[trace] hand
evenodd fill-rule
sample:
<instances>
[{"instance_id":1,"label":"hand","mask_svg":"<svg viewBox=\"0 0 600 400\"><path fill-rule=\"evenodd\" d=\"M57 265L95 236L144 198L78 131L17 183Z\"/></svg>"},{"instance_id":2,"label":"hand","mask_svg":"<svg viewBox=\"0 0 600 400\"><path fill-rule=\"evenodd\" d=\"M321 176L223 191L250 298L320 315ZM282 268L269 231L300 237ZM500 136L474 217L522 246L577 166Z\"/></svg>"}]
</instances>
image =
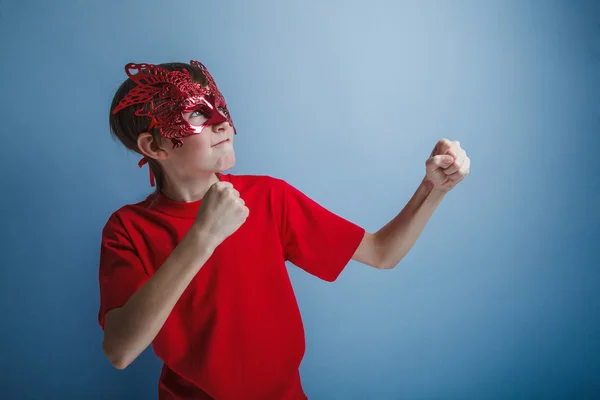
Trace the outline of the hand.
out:
<instances>
[{"instance_id":1,"label":"hand","mask_svg":"<svg viewBox=\"0 0 600 400\"><path fill-rule=\"evenodd\" d=\"M433 185L434 190L438 190L443 192L447 192L453 188L468 175L470 168L470 160L466 153L461 147L459 141L450 141L447 139L442 139L435 146L429 158L426 162L426 173L425 180Z\"/></svg>"},{"instance_id":2,"label":"hand","mask_svg":"<svg viewBox=\"0 0 600 400\"><path fill-rule=\"evenodd\" d=\"M203 198L194 223L197 228L206 235L215 247L222 243L225 239L234 233L246 220L249 214L249 211L239 193L230 182L217 182L211 186Z\"/></svg>"}]
</instances>

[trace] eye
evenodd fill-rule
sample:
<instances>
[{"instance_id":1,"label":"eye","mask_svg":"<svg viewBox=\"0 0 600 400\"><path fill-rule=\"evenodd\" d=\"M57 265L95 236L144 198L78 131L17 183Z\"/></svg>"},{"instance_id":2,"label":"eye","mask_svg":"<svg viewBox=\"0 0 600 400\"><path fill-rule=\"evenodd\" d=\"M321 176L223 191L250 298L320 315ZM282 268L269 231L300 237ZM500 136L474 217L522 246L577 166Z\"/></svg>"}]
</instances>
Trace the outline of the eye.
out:
<instances>
[{"instance_id":1,"label":"eye","mask_svg":"<svg viewBox=\"0 0 600 400\"><path fill-rule=\"evenodd\" d=\"M204 112L200 109L196 109L198 110L194 110L190 113L189 118L204 118L208 119L208 113Z\"/></svg>"}]
</instances>

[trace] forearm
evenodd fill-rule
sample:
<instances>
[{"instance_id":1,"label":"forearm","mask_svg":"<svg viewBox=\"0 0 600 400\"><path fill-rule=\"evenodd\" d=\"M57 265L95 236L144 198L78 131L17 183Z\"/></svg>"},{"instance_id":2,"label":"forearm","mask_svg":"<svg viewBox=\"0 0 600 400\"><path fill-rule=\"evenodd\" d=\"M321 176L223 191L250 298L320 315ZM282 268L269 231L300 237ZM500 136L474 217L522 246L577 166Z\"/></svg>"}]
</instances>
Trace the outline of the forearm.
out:
<instances>
[{"instance_id":1,"label":"forearm","mask_svg":"<svg viewBox=\"0 0 600 400\"><path fill-rule=\"evenodd\" d=\"M177 302L191 281L212 254L214 248L200 230L192 228L159 269L129 300L123 307L109 311L105 317L105 324L103 348L107 357L116 368L123 369L136 359L142 351L150 345L162 327Z\"/></svg>"},{"instance_id":2,"label":"forearm","mask_svg":"<svg viewBox=\"0 0 600 400\"><path fill-rule=\"evenodd\" d=\"M413 196L399 214L387 224L374 234L375 243L381 260L380 264L383 269L389 269L395 267L414 245L427 223L438 206L445 196L445 192L433 189L433 185L424 181L419 186Z\"/></svg>"}]
</instances>

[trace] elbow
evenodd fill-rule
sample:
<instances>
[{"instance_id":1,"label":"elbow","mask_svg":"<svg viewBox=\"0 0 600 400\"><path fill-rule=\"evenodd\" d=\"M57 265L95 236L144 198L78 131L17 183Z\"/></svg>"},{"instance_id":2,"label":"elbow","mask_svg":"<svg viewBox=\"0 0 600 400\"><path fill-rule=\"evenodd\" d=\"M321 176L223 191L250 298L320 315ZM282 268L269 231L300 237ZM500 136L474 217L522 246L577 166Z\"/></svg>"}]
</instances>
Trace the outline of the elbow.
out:
<instances>
[{"instance_id":1,"label":"elbow","mask_svg":"<svg viewBox=\"0 0 600 400\"><path fill-rule=\"evenodd\" d=\"M382 263L378 265L377 268L381 270L390 270L395 268L398 264L399 263Z\"/></svg>"},{"instance_id":2,"label":"elbow","mask_svg":"<svg viewBox=\"0 0 600 400\"><path fill-rule=\"evenodd\" d=\"M111 364L114 365L112 366L118 370L123 370L129 366L131 364L128 362L126 362L122 360L116 359L118 360L111 360Z\"/></svg>"},{"instance_id":3,"label":"elbow","mask_svg":"<svg viewBox=\"0 0 600 400\"><path fill-rule=\"evenodd\" d=\"M372 235L371 255L370 259L371 263L367 263L378 270L390 270L395 268L407 253L404 249L396 249L390 248L390 244L388 241L384 241L380 234Z\"/></svg>"},{"instance_id":4,"label":"elbow","mask_svg":"<svg viewBox=\"0 0 600 400\"><path fill-rule=\"evenodd\" d=\"M113 367L119 370L123 370L131 364L132 360L128 359L124 353L115 349L115 346L111 345L109 341L105 339L102 344L102 348L104 353L106 357Z\"/></svg>"},{"instance_id":5,"label":"elbow","mask_svg":"<svg viewBox=\"0 0 600 400\"><path fill-rule=\"evenodd\" d=\"M400 259L394 259L392 260L381 257L376 266L377 269L384 270L390 270L395 268L400 262L404 257L403 255Z\"/></svg>"}]
</instances>

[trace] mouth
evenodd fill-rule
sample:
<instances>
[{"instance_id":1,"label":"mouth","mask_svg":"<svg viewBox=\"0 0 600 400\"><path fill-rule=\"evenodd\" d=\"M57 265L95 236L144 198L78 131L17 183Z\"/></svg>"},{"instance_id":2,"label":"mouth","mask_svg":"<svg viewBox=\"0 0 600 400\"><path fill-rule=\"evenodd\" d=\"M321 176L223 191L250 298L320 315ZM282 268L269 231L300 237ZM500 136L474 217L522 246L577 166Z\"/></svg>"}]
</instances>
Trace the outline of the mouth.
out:
<instances>
[{"instance_id":1,"label":"mouth","mask_svg":"<svg viewBox=\"0 0 600 400\"><path fill-rule=\"evenodd\" d=\"M230 139L226 139L224 140L219 142L212 146L210 147L216 147L226 143L230 141Z\"/></svg>"}]
</instances>

